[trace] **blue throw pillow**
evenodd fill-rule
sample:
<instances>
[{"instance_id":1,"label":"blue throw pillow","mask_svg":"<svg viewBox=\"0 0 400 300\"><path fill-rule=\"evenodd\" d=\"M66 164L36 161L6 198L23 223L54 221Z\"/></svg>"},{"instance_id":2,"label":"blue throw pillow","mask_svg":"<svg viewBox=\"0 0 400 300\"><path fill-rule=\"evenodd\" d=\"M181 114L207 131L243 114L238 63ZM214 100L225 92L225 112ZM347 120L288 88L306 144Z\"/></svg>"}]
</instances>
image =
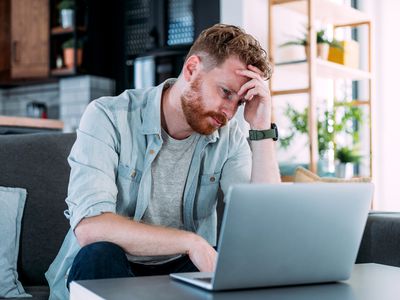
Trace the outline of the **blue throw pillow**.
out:
<instances>
[{"instance_id":1,"label":"blue throw pillow","mask_svg":"<svg viewBox=\"0 0 400 300\"><path fill-rule=\"evenodd\" d=\"M18 279L17 266L17 261L18 257L21 222L27 193L25 189L0 187L0 269L0 298L5 297L31 297L31 295L27 294Z\"/></svg>"}]
</instances>

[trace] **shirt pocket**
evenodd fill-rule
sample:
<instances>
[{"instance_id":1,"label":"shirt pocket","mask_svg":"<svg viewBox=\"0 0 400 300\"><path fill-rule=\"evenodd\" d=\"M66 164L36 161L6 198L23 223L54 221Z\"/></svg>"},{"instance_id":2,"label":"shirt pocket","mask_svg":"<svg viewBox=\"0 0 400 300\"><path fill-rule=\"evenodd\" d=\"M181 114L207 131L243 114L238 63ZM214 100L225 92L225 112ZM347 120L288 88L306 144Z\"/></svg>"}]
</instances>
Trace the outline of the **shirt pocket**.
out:
<instances>
[{"instance_id":1,"label":"shirt pocket","mask_svg":"<svg viewBox=\"0 0 400 300\"><path fill-rule=\"evenodd\" d=\"M206 174L201 174L199 182L199 186L196 198L196 213L195 215L197 219L202 219L207 217L211 215L214 211L216 207L217 201L217 195L220 182L221 172Z\"/></svg>"},{"instance_id":2,"label":"shirt pocket","mask_svg":"<svg viewBox=\"0 0 400 300\"><path fill-rule=\"evenodd\" d=\"M118 191L117 212L122 215L129 216L133 216L135 211L139 187L142 176L142 171L124 164L118 165L117 184Z\"/></svg>"}]
</instances>

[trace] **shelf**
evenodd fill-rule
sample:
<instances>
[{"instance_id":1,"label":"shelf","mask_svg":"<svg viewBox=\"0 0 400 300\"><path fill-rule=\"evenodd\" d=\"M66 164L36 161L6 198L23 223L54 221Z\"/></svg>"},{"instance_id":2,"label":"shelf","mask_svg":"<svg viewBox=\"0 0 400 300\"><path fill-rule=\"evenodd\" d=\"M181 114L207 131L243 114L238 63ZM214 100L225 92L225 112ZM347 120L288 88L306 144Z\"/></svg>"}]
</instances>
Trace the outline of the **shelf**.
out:
<instances>
[{"instance_id":1,"label":"shelf","mask_svg":"<svg viewBox=\"0 0 400 300\"><path fill-rule=\"evenodd\" d=\"M56 76L60 76L75 75L76 73L76 71L72 68L61 68L57 69L52 69L51 71L51 75Z\"/></svg>"},{"instance_id":2,"label":"shelf","mask_svg":"<svg viewBox=\"0 0 400 300\"><path fill-rule=\"evenodd\" d=\"M371 79L371 75L369 72L349 67L339 64L316 58L316 68L317 76L330 79L339 79L360 80ZM300 60L302 61L297 61L281 63L277 63L275 69L278 72L282 71L287 72L296 72L306 74L308 66L306 60Z\"/></svg>"},{"instance_id":3,"label":"shelf","mask_svg":"<svg viewBox=\"0 0 400 300\"><path fill-rule=\"evenodd\" d=\"M76 28L72 27L65 28L61 27L55 27L51 29L51 34L53 35L57 35L70 34L74 32ZM78 27L77 30L79 32L85 32L86 30L86 28L84 27Z\"/></svg>"},{"instance_id":4,"label":"shelf","mask_svg":"<svg viewBox=\"0 0 400 300\"><path fill-rule=\"evenodd\" d=\"M291 98L284 95L295 95L308 94L300 100L305 101L308 112L308 146L300 156L309 156L306 162L311 172L318 173L319 159L318 115L319 99L326 96L336 98L341 84L332 84L332 82L318 82L318 79L349 80L365 80L361 86L364 100L354 100L348 104L354 106L360 106L368 115L372 116L373 90L375 75L369 71L370 66L365 70L349 67L319 58L314 53L309 60L303 60L275 63L271 90L272 96L285 96L283 105ZM268 25L269 34L268 39L269 50L273 54L276 47L274 43L274 12L279 10L280 19L285 12L287 16L291 12L301 14L304 23L311 26L306 28L307 34L316 30L318 26L333 26L333 29L344 27L352 28L365 25L368 29L368 35L362 43L367 50L367 61L371 62L371 48L373 44L371 30L373 20L368 14L346 5L338 4L339 1L319 0L270 0L268 7L269 18ZM365 161L360 166L360 171L373 177L372 132L372 124L369 119L359 130L363 135L360 145L365 153L369 152L369 162ZM352 84L343 94L344 98L350 97L355 88ZM298 157L297 149L293 148L293 153L288 153L287 157ZM281 167L281 175L291 175L291 173L284 173ZM311 63L314 69L309 70ZM310 2L313 6L309 9ZM284 177L283 180L291 180Z\"/></svg>"},{"instance_id":5,"label":"shelf","mask_svg":"<svg viewBox=\"0 0 400 300\"><path fill-rule=\"evenodd\" d=\"M371 21L371 17L367 14L349 6L341 5L334 3L328 0L314 0L315 4L315 17L322 22L337 25L342 25L357 24ZM307 7L307 0L273 0L273 5L279 5L307 16L308 12Z\"/></svg>"},{"instance_id":6,"label":"shelf","mask_svg":"<svg viewBox=\"0 0 400 300\"><path fill-rule=\"evenodd\" d=\"M24 117L16 117L4 116L0 116L0 126L13 127L37 128L43 129L62 130L64 126L63 122L59 120L47 119L32 118Z\"/></svg>"},{"instance_id":7,"label":"shelf","mask_svg":"<svg viewBox=\"0 0 400 300\"><path fill-rule=\"evenodd\" d=\"M59 82L55 78L51 78L47 76L48 77L40 78L27 78L17 79L9 78L0 80L0 88L9 88L27 85L42 84Z\"/></svg>"}]
</instances>

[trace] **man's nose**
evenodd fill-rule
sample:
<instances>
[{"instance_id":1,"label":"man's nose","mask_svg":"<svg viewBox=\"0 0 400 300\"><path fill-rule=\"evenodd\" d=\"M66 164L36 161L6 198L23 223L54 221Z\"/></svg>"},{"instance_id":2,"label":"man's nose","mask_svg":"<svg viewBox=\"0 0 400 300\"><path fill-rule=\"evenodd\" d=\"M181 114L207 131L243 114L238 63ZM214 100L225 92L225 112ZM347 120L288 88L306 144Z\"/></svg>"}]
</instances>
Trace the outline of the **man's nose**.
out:
<instances>
[{"instance_id":1,"label":"man's nose","mask_svg":"<svg viewBox=\"0 0 400 300\"><path fill-rule=\"evenodd\" d=\"M236 112L237 108L237 106L234 101L230 101L232 102L226 103L224 104L221 110L221 111L225 116L228 120L231 120Z\"/></svg>"}]
</instances>

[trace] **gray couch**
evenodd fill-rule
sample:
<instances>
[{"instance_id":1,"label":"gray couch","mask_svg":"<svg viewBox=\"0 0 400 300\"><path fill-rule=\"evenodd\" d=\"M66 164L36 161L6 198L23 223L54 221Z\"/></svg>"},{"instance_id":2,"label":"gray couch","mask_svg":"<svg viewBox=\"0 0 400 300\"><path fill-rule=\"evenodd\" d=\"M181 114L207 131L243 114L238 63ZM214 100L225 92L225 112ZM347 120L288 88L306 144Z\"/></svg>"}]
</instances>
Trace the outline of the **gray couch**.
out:
<instances>
[{"instance_id":1,"label":"gray couch","mask_svg":"<svg viewBox=\"0 0 400 300\"><path fill-rule=\"evenodd\" d=\"M49 290L44 274L55 257L69 228L69 223L62 213L66 208L65 198L67 193L67 188L70 169L66 160L75 139L75 134L48 133L40 134L0 135L0 186L13 187L22 187L27 189L27 197L22 222L18 266L19 278L28 293L32 294L34 299L48 299Z\"/></svg>"},{"instance_id":2,"label":"gray couch","mask_svg":"<svg viewBox=\"0 0 400 300\"><path fill-rule=\"evenodd\" d=\"M65 200L69 175L69 167L67 163L67 156L76 137L75 134L47 133L45 134L8 135L0 135L0 186L17 187L27 188L28 194L22 222L21 238L18 263L19 277L27 292L32 294L34 299L48 299L48 289L44 274L55 257L70 226L62 213L66 208ZM374 262L396 266L400 266L400 214L371 214L368 220L357 262ZM218 208L221 212L223 207L219 204Z\"/></svg>"}]
</instances>

